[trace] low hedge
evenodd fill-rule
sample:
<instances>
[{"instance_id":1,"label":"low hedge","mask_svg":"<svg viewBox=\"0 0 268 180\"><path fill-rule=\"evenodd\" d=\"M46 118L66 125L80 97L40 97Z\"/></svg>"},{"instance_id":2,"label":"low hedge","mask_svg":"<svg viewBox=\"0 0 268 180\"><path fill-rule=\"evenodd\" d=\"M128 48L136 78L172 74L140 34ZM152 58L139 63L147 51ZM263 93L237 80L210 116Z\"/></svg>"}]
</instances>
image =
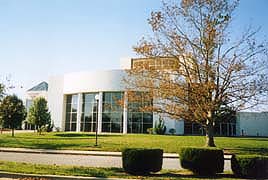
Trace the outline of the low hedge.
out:
<instances>
[{"instance_id":1,"label":"low hedge","mask_svg":"<svg viewBox=\"0 0 268 180\"><path fill-rule=\"evenodd\" d=\"M246 155L233 155L231 159L231 167L233 172L237 177L248 178L268 178L268 156L247 155Z\"/></svg>"},{"instance_id":2,"label":"low hedge","mask_svg":"<svg viewBox=\"0 0 268 180\"><path fill-rule=\"evenodd\" d=\"M124 149L122 152L122 157L123 169L130 174L139 175L149 174L151 172L157 172L161 170L162 169L163 157L163 150L161 149L142 149L133 148L129 149Z\"/></svg>"},{"instance_id":3,"label":"low hedge","mask_svg":"<svg viewBox=\"0 0 268 180\"><path fill-rule=\"evenodd\" d=\"M185 148L181 148L179 153L181 165L183 168L191 170L194 173L200 175L213 175L217 173L222 173L224 169L224 155L223 150L214 148L209 148L189 147L183 147Z\"/></svg>"}]
</instances>

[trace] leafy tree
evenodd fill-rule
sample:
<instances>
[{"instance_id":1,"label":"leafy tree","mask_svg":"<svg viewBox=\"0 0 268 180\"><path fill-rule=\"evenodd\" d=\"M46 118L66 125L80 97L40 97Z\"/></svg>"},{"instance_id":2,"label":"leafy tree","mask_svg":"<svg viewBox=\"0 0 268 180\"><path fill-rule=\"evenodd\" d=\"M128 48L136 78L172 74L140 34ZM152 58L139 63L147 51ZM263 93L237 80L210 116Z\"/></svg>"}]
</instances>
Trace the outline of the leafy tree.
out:
<instances>
[{"instance_id":1,"label":"leafy tree","mask_svg":"<svg viewBox=\"0 0 268 180\"><path fill-rule=\"evenodd\" d=\"M46 99L42 97L39 97L35 99L32 105L29 110L27 118L27 121L32 124L36 126L37 127L37 131L40 135L42 131L42 130L51 126L51 118L50 113L48 110L47 103Z\"/></svg>"},{"instance_id":2,"label":"leafy tree","mask_svg":"<svg viewBox=\"0 0 268 180\"><path fill-rule=\"evenodd\" d=\"M0 108L0 115L2 120L3 120L5 128L6 127L8 127L12 129L12 137L14 137L14 129L20 127L22 122L25 118L26 114L26 110L23 104L22 100L21 100L15 95L11 95L4 97L4 98L1 103Z\"/></svg>"},{"instance_id":3,"label":"leafy tree","mask_svg":"<svg viewBox=\"0 0 268 180\"><path fill-rule=\"evenodd\" d=\"M5 89L5 88L4 84L0 83L0 104L2 101L4 95ZM2 132L4 121L1 115L0 116L0 120L1 134Z\"/></svg>"},{"instance_id":4,"label":"leafy tree","mask_svg":"<svg viewBox=\"0 0 268 180\"><path fill-rule=\"evenodd\" d=\"M0 100L1 102L3 98L5 93L5 85L2 83L0 83Z\"/></svg>"},{"instance_id":5,"label":"leafy tree","mask_svg":"<svg viewBox=\"0 0 268 180\"><path fill-rule=\"evenodd\" d=\"M148 38L142 38L138 44L134 47L134 51L140 56L145 57L145 61L133 61L132 70L127 70L128 76L126 79L130 92L136 89L147 91L155 99L152 107L145 107L153 111L166 114L175 119L183 119L186 121L194 121L200 123L206 131L206 146L215 146L213 129L215 122L223 110L230 108L235 111L255 106L261 103L267 93L267 84L268 80L267 75L268 70L267 63L267 46L265 41L258 42L256 37L258 30L254 29L250 27L244 32L235 36L231 33L234 29L230 26L233 15L239 3L237 0L182 0L180 1L164 2L161 10L152 13L148 21L154 34Z\"/></svg>"}]
</instances>

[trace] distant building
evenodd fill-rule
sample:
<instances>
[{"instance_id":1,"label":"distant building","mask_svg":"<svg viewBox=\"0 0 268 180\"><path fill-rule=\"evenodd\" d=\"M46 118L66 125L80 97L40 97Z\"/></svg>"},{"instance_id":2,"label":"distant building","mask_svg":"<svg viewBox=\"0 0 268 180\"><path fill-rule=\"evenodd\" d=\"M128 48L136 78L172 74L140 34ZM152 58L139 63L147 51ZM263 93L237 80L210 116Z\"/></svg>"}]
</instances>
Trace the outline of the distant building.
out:
<instances>
[{"instance_id":1,"label":"distant building","mask_svg":"<svg viewBox=\"0 0 268 180\"><path fill-rule=\"evenodd\" d=\"M29 109L33 103L34 99L38 97L45 97L43 98L47 99L48 93L48 83L44 81L26 91L26 93L25 106L28 113ZM23 129L34 129L34 127L30 124L26 122L28 121L24 121L23 125Z\"/></svg>"},{"instance_id":2,"label":"distant building","mask_svg":"<svg viewBox=\"0 0 268 180\"><path fill-rule=\"evenodd\" d=\"M236 120L237 122L237 128L238 136L268 136L268 112L239 112L238 111Z\"/></svg>"},{"instance_id":3,"label":"distant building","mask_svg":"<svg viewBox=\"0 0 268 180\"><path fill-rule=\"evenodd\" d=\"M49 108L54 125L62 131L93 132L97 129L98 133L147 133L147 129L154 127L154 124L158 121L159 117L156 113L148 112L141 112L138 107L148 103L153 103L153 98L151 101L145 100L141 100L141 102L131 103L124 98L123 107L118 105L115 101L122 100L126 95L126 87L123 83L123 79L126 74L125 69L135 68L140 66L153 69L172 68L177 65L171 58L161 58L157 60L153 59L144 59L123 59L121 65L122 69L116 70L71 73L57 76L50 77L48 83L43 82L27 91L26 105L28 109L34 98L42 96L48 99ZM268 136L268 113L260 113L238 112L236 118L223 122L215 123L215 134L221 136L238 136L242 135L251 136ZM177 134L183 135L186 134L196 135L205 134L200 125L196 123L186 122L182 120L175 120L168 117L164 117L165 124L167 128L167 134L170 129L175 129Z\"/></svg>"}]
</instances>

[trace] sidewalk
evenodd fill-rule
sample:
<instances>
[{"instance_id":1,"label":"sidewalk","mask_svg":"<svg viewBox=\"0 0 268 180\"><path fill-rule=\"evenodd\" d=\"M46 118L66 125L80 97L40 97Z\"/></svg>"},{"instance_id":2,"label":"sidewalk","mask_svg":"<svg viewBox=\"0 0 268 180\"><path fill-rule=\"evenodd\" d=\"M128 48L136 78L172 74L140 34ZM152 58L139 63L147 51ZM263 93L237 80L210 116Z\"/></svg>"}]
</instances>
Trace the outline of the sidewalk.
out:
<instances>
[{"instance_id":1,"label":"sidewalk","mask_svg":"<svg viewBox=\"0 0 268 180\"><path fill-rule=\"evenodd\" d=\"M61 150L43 149L37 149L19 148L8 148L0 147L0 152L9 152L28 153L36 153L41 154L39 153L50 154L56 154L75 155L81 155L100 156L110 156L121 157L121 152L116 152L98 151L88 151L70 150ZM164 153L163 156L163 158L179 158L179 155L175 153Z\"/></svg>"},{"instance_id":2,"label":"sidewalk","mask_svg":"<svg viewBox=\"0 0 268 180\"><path fill-rule=\"evenodd\" d=\"M99 151L88 151L70 150L61 150L43 149L37 149L19 148L8 148L0 147L0 152L12 152L23 153L27 153L46 154L55 154L74 155L80 155L99 156L106 156L121 157L122 153L121 152L117 152ZM179 155L175 153L164 153L163 156L163 158L179 158ZM229 160L231 159L231 155L224 155L225 160Z\"/></svg>"}]
</instances>

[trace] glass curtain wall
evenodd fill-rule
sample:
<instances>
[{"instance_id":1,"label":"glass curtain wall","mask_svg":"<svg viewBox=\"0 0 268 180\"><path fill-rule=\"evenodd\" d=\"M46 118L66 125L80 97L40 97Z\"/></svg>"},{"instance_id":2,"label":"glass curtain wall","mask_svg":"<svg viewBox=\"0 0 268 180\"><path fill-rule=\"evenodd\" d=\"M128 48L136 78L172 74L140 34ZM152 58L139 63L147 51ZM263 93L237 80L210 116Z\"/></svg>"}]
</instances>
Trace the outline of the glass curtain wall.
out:
<instances>
[{"instance_id":1,"label":"glass curtain wall","mask_svg":"<svg viewBox=\"0 0 268 180\"><path fill-rule=\"evenodd\" d=\"M147 133L147 129L153 127L153 112L143 111L144 106L151 106L152 104L152 98L148 96L148 94L144 92L135 92L135 96L137 96L134 101L132 101L128 102L128 117L127 132L130 133Z\"/></svg>"},{"instance_id":2,"label":"glass curtain wall","mask_svg":"<svg viewBox=\"0 0 268 180\"><path fill-rule=\"evenodd\" d=\"M236 134L236 122L232 122L236 120L234 120L230 122L223 122L225 123L219 122L215 122L214 130L214 134L217 136L235 136ZM184 134L195 135L205 135L205 131L200 124L192 122L189 122L185 121L184 124Z\"/></svg>"},{"instance_id":3,"label":"glass curtain wall","mask_svg":"<svg viewBox=\"0 0 268 180\"><path fill-rule=\"evenodd\" d=\"M72 94L74 95L67 95L66 110L66 114L65 127L65 131L76 131L77 121L77 115L78 99L78 95L76 94Z\"/></svg>"},{"instance_id":4,"label":"glass curtain wall","mask_svg":"<svg viewBox=\"0 0 268 180\"><path fill-rule=\"evenodd\" d=\"M121 133L123 130L123 107L118 103L121 102L123 99L123 92L104 92L103 95L102 123L102 132L114 132Z\"/></svg>"},{"instance_id":5,"label":"glass curtain wall","mask_svg":"<svg viewBox=\"0 0 268 180\"><path fill-rule=\"evenodd\" d=\"M95 97L98 94L96 93L86 93L84 94L83 95L82 111L81 118L81 126L80 130L82 131L89 132L95 132L96 130L96 124L98 112L98 105L96 100Z\"/></svg>"}]
</instances>

